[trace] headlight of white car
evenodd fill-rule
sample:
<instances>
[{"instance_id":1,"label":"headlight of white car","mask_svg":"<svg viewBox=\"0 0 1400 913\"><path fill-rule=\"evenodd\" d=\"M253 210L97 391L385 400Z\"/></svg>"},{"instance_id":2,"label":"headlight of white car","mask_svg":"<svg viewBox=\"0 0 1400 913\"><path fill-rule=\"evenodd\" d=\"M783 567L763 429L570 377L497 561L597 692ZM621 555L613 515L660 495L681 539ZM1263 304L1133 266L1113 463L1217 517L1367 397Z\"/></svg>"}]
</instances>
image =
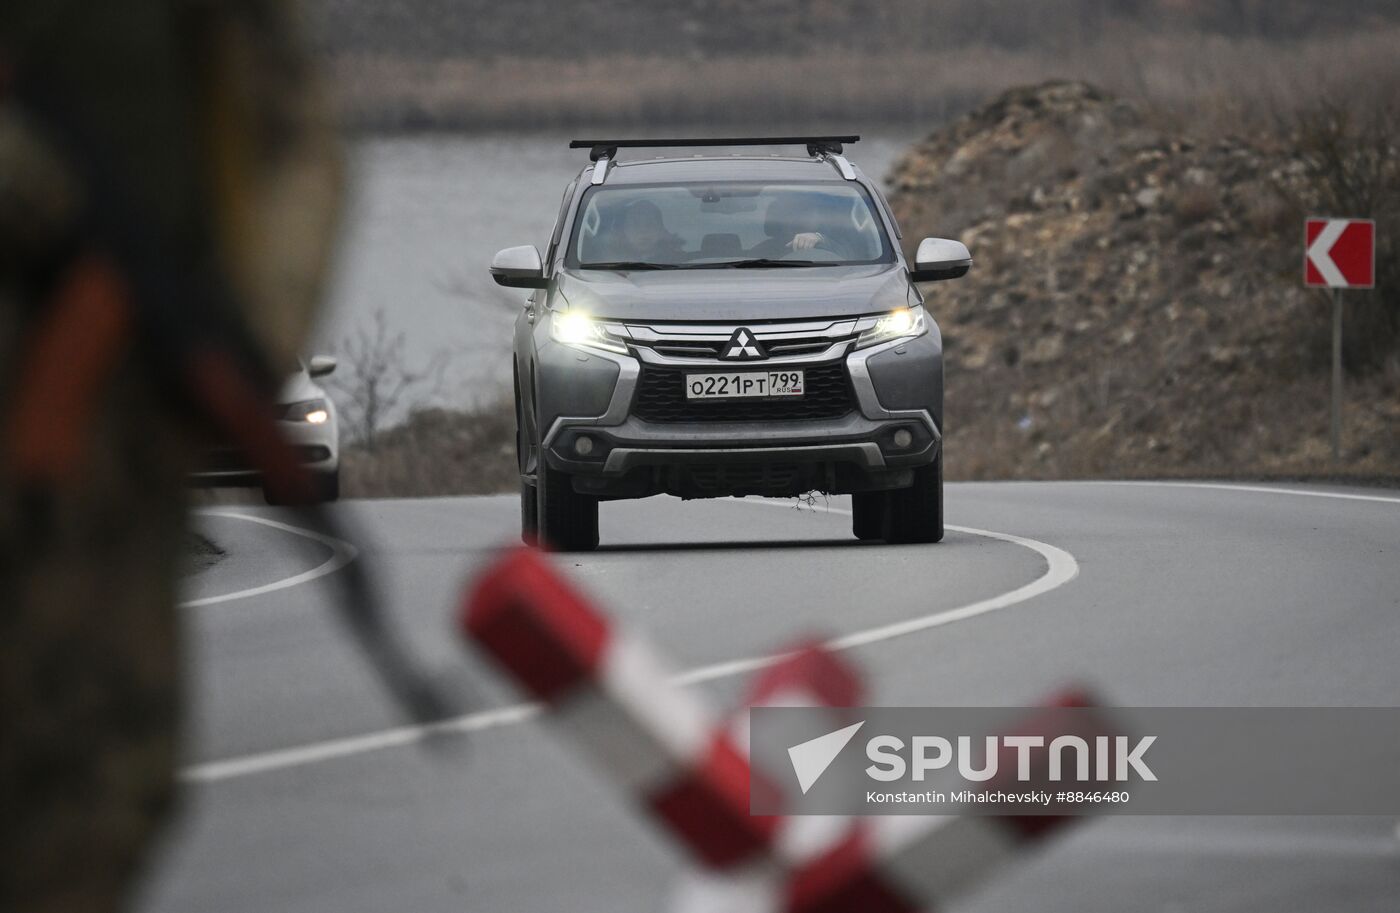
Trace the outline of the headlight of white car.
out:
<instances>
[{"instance_id":1,"label":"headlight of white car","mask_svg":"<svg viewBox=\"0 0 1400 913\"><path fill-rule=\"evenodd\" d=\"M923 334L926 330L925 310L921 307L914 308L900 308L880 318L874 326L862 333L857 342L857 348L864 347L901 338L911 338Z\"/></svg>"},{"instance_id":2,"label":"headlight of white car","mask_svg":"<svg viewBox=\"0 0 1400 913\"><path fill-rule=\"evenodd\" d=\"M326 423L329 418L328 404L322 398L297 402L287 405L283 409L281 419L285 421L296 422L303 422L317 425Z\"/></svg>"},{"instance_id":3,"label":"headlight of white car","mask_svg":"<svg viewBox=\"0 0 1400 913\"><path fill-rule=\"evenodd\" d=\"M608 334L605 327L589 315L575 311L562 311L553 313L550 320L550 330L552 338L556 341L567 345L592 347L625 354L626 348L622 341Z\"/></svg>"}]
</instances>

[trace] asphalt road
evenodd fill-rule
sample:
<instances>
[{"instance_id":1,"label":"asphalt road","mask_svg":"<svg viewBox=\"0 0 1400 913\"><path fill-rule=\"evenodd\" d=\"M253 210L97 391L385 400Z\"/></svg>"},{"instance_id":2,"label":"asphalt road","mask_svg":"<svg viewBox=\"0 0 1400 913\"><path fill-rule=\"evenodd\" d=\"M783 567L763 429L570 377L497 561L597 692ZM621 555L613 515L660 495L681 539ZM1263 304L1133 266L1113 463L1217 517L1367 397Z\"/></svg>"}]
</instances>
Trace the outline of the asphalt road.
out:
<instances>
[{"instance_id":1,"label":"asphalt road","mask_svg":"<svg viewBox=\"0 0 1400 913\"><path fill-rule=\"evenodd\" d=\"M807 633L841 637L870 679L873 704L1029 704L1067 682L1087 683L1120 705L1395 705L1400 702L1400 494L1373 490L1080 483L951 484L948 490L949 537L938 546L863 545L850 537L845 498L803 511L769 503L649 501L604 505L600 552L553 559L621 619L648 634L719 705L732 701L745 664ZM349 502L338 509L373 538L359 543L380 569L383 587L415 645L437 668L476 695L477 709L435 753L416 745L333 622L317 579L351 556L340 548L255 519L205 515L199 522L229 554L190 582L187 608L191 729L186 805L138 905L143 911L451 911L649 913L666 909L681 859L573 754L512 708L518 696L458 644L450 623L465 580L517 531L514 497ZM1395 911L1400 894L1400 834L1393 818L1124 818L1091 822L957 907L976 911ZM237 507L231 512L278 523L276 511Z\"/></svg>"}]
</instances>

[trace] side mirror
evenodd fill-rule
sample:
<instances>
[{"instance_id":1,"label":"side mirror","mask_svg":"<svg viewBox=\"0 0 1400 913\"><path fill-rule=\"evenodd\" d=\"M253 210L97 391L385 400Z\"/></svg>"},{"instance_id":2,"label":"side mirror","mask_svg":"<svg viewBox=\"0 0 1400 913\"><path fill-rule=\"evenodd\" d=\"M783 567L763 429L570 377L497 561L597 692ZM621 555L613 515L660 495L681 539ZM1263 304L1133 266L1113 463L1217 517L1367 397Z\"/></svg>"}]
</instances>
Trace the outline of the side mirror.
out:
<instances>
[{"instance_id":1,"label":"side mirror","mask_svg":"<svg viewBox=\"0 0 1400 913\"><path fill-rule=\"evenodd\" d=\"M336 370L338 362L336 358L322 355L312 356L308 363L307 370L310 377L322 377L331 374Z\"/></svg>"},{"instance_id":2,"label":"side mirror","mask_svg":"<svg viewBox=\"0 0 1400 913\"><path fill-rule=\"evenodd\" d=\"M920 243L916 253L914 269L909 272L913 281L933 281L959 278L967 274L972 264L972 259L966 246L958 241L939 238L925 238Z\"/></svg>"},{"instance_id":3,"label":"side mirror","mask_svg":"<svg viewBox=\"0 0 1400 913\"><path fill-rule=\"evenodd\" d=\"M500 250L494 257L490 267L490 273L497 284L505 287L538 289L547 287L548 281L545 276L539 252L532 244Z\"/></svg>"}]
</instances>

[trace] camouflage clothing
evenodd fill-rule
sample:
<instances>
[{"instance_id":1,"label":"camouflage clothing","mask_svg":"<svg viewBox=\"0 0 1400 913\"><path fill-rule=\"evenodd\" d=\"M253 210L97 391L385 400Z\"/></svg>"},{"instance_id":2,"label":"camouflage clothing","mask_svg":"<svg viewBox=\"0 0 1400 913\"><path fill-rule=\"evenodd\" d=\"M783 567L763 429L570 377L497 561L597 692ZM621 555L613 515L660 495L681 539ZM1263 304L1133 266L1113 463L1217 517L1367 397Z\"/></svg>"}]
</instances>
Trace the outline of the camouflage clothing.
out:
<instances>
[{"instance_id":1,"label":"camouflage clothing","mask_svg":"<svg viewBox=\"0 0 1400 913\"><path fill-rule=\"evenodd\" d=\"M58 275L82 241L74 221L94 197L72 166L75 157L100 160L147 222L172 262L219 264L271 363L285 363L302 345L338 216L339 171L331 133L317 115L303 60L292 43L284 3L132 0L119 4L45 0L0 7L0 418L13 406L26 340ZM183 557L184 479L192 446L187 420L153 378L137 338L103 385L78 472L36 502L0 460L0 810L0 911L107 911L121 908L139 864L171 806L177 749L178 665L175 583ZM3 94L7 69L57 103L96 148L65 149L43 115Z\"/></svg>"}]
</instances>

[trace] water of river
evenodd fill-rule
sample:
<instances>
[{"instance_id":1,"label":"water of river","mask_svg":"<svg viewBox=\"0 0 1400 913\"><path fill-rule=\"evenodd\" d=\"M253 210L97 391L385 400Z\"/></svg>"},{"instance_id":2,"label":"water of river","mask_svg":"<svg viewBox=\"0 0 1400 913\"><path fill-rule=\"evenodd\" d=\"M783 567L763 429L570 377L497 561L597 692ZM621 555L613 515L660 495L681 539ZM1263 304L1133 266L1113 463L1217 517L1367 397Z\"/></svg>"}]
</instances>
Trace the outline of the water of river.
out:
<instances>
[{"instance_id":1,"label":"water of river","mask_svg":"<svg viewBox=\"0 0 1400 913\"><path fill-rule=\"evenodd\" d=\"M403 362L416 370L441 351L448 360L441 389L430 397L427 390L416 391L417 402L461 406L487 400L510 386L511 327L526 293L496 287L486 271L492 256L501 247L532 243L544 249L564 187L587 161L583 151L567 149L568 135L498 135L362 138L350 149L352 185L349 213L332 281L329 306L317 334L316 350L335 349L349 334L372 325L376 311L383 311L390 334L404 334ZM867 137L847 152L868 174L883 176L915 136L889 133Z\"/></svg>"}]
</instances>

